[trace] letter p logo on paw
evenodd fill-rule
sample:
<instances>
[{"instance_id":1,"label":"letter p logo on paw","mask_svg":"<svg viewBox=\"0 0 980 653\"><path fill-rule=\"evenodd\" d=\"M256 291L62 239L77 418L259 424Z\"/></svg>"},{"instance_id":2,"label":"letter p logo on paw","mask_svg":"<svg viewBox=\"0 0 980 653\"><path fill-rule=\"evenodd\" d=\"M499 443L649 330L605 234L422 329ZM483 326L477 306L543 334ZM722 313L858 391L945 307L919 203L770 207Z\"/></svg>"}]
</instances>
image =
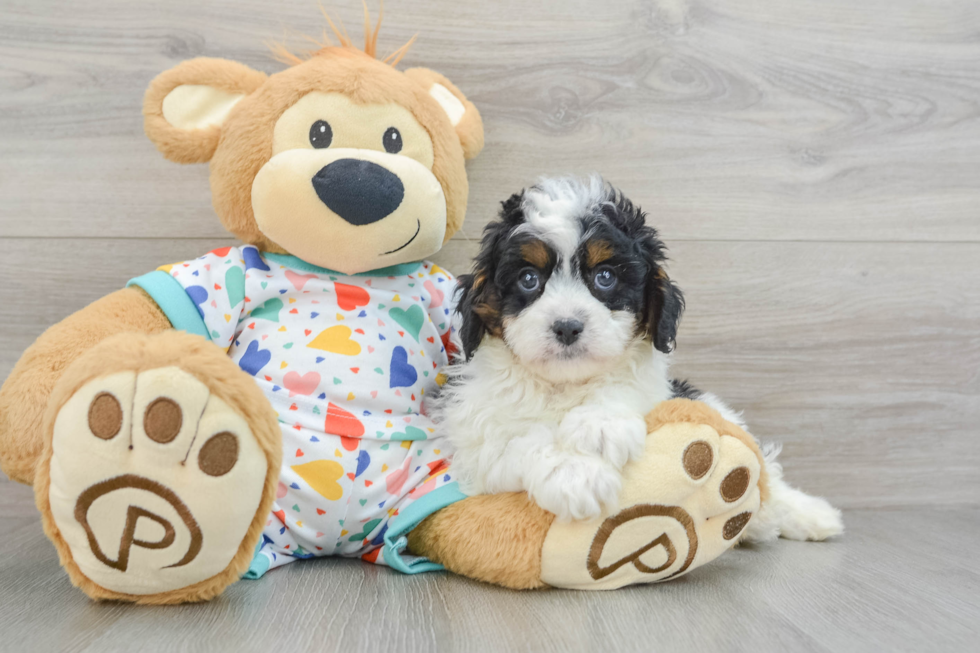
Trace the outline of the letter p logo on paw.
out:
<instances>
[{"instance_id":1,"label":"letter p logo on paw","mask_svg":"<svg viewBox=\"0 0 980 653\"><path fill-rule=\"evenodd\" d=\"M138 475L126 474L102 482L90 487L79 496L75 508L75 517L86 533L92 553L103 564L123 572L127 571L131 550L134 546L149 549L168 549L175 544L176 533L173 523L168 519L137 505L130 504L125 512L126 518L119 542L117 557L113 560L104 551L89 520L89 514L94 503L109 494L127 489L141 490L152 493L167 503L177 515L189 535L187 550L180 559L166 567L179 567L190 563L200 552L202 544L202 534L200 528L187 507L174 492L159 483ZM162 536L155 540L137 539L137 529L142 530L140 523L141 518L154 522L163 530Z\"/></svg>"},{"instance_id":2,"label":"letter p logo on paw","mask_svg":"<svg viewBox=\"0 0 980 653\"><path fill-rule=\"evenodd\" d=\"M140 371L124 371L94 379L76 390L59 410L52 433L49 486L44 490L58 538L63 541L78 572L105 590L140 597L194 585L224 571L238 552L260 504L269 464L246 419L189 372L170 366Z\"/></svg>"}]
</instances>

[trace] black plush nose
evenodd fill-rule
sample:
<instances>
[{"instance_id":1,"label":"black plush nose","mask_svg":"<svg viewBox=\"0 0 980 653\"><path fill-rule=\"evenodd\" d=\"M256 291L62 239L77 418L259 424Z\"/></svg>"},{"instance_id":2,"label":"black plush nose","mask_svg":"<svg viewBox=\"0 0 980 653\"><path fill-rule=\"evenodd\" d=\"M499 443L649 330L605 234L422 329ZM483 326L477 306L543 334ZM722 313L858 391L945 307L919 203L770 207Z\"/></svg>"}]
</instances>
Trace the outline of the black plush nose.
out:
<instances>
[{"instance_id":1,"label":"black plush nose","mask_svg":"<svg viewBox=\"0 0 980 653\"><path fill-rule=\"evenodd\" d=\"M551 327L557 338L560 342L567 346L573 344L579 337L584 329L584 325L581 321L573 319L563 319L555 322Z\"/></svg>"},{"instance_id":2,"label":"black plush nose","mask_svg":"<svg viewBox=\"0 0 980 653\"><path fill-rule=\"evenodd\" d=\"M380 165L361 159L345 158L330 163L317 172L311 180L317 196L328 208L352 225L361 226L376 222L386 217L398 208L404 197L404 187L398 176Z\"/></svg>"}]
</instances>

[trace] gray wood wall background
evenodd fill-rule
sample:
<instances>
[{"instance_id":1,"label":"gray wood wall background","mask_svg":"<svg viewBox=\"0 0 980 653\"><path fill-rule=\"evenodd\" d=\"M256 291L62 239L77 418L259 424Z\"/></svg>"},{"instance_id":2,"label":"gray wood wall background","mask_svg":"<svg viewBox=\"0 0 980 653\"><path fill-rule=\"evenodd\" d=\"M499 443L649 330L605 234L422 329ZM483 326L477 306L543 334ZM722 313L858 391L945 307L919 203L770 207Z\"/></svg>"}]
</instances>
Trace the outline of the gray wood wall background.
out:
<instances>
[{"instance_id":1,"label":"gray wood wall background","mask_svg":"<svg viewBox=\"0 0 980 653\"><path fill-rule=\"evenodd\" d=\"M417 32L420 38L402 64L428 66L445 73L479 106L486 125L486 150L469 167L471 190L466 226L435 259L457 274L467 268L483 226L506 196L546 174L600 172L643 206L672 249L671 273L688 295L674 369L743 409L756 437L783 441L785 467L792 482L848 508L980 504L980 34L980 4L972 0L753 0L516 1L389 0L380 43L391 51ZM268 72L279 70L263 42L282 39L302 49L300 34L319 35L323 22L315 1L188 0L148 3L125 0L3 0L0 40L0 379L42 329L144 272L231 242L211 210L206 166L178 166L164 160L142 134L141 95L154 75L193 56L228 57ZM361 4L356 0L330 0L328 7L360 42Z\"/></svg>"}]
</instances>

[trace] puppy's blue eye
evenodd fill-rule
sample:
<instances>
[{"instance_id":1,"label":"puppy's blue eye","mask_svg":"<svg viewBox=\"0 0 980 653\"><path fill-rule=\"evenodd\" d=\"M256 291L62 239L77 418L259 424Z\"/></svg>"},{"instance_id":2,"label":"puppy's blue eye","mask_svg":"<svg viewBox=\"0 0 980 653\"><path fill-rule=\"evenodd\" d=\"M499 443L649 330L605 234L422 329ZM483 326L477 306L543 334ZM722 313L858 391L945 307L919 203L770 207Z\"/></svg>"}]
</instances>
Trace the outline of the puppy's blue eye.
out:
<instances>
[{"instance_id":1,"label":"puppy's blue eye","mask_svg":"<svg viewBox=\"0 0 980 653\"><path fill-rule=\"evenodd\" d=\"M309 134L309 141L314 148L319 149L329 147L332 141L332 129L327 121L318 120L311 126Z\"/></svg>"},{"instance_id":2,"label":"puppy's blue eye","mask_svg":"<svg viewBox=\"0 0 980 653\"><path fill-rule=\"evenodd\" d=\"M518 286L525 292L533 292L539 288L540 284L540 279L538 273L533 270L525 269L520 274L518 280Z\"/></svg>"},{"instance_id":3,"label":"puppy's blue eye","mask_svg":"<svg viewBox=\"0 0 980 653\"><path fill-rule=\"evenodd\" d=\"M616 274L611 268L603 267L596 271L594 279L594 284L597 289L602 291L606 291L610 290L616 286L618 281Z\"/></svg>"}]
</instances>

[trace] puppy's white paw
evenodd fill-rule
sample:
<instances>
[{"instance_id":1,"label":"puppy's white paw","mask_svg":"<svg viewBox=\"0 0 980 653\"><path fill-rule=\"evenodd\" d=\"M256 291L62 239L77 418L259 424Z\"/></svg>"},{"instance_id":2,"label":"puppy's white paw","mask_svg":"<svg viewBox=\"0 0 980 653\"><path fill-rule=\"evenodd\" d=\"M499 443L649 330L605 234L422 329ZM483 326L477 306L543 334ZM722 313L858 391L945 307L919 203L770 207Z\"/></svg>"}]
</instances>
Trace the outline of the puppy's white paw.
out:
<instances>
[{"instance_id":1,"label":"puppy's white paw","mask_svg":"<svg viewBox=\"0 0 980 653\"><path fill-rule=\"evenodd\" d=\"M611 509L615 507L621 486L621 477L616 470L600 458L569 454L556 457L554 465L541 465L534 478L529 479L528 495L542 508L553 513L562 521L590 519L599 516L604 509Z\"/></svg>"},{"instance_id":2,"label":"puppy's white paw","mask_svg":"<svg viewBox=\"0 0 980 653\"><path fill-rule=\"evenodd\" d=\"M600 456L617 469L622 469L628 460L636 459L642 455L647 432L646 423L642 417L616 415L607 410L593 406L581 406L571 410L560 423L557 435L559 442L583 454Z\"/></svg>"},{"instance_id":3,"label":"puppy's white paw","mask_svg":"<svg viewBox=\"0 0 980 653\"><path fill-rule=\"evenodd\" d=\"M769 508L768 504L764 504L760 509L753 519L752 518L744 531L740 540L742 542L755 544L772 542L779 538L780 534L780 529L777 518Z\"/></svg>"},{"instance_id":4,"label":"puppy's white paw","mask_svg":"<svg viewBox=\"0 0 980 653\"><path fill-rule=\"evenodd\" d=\"M823 498L806 495L800 492L791 510L787 510L780 521L780 534L783 538L802 541L822 541L841 534L844 528L841 512Z\"/></svg>"}]
</instances>

